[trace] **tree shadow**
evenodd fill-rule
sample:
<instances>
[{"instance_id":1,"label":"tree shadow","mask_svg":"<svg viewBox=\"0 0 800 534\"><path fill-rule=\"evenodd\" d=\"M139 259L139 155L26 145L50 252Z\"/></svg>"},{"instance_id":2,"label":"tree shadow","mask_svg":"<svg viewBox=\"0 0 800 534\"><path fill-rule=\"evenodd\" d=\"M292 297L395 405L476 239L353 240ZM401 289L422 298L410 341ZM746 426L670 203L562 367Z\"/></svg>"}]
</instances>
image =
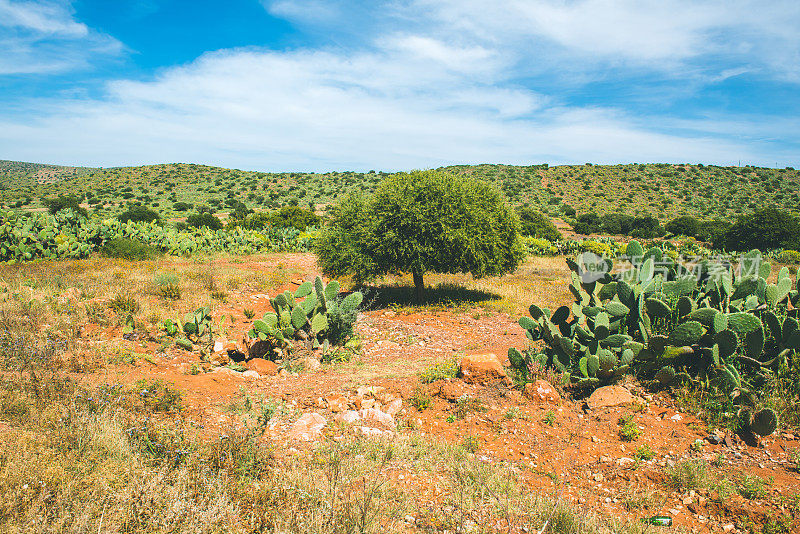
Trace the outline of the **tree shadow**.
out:
<instances>
[{"instance_id":1,"label":"tree shadow","mask_svg":"<svg viewBox=\"0 0 800 534\"><path fill-rule=\"evenodd\" d=\"M445 309L465 309L480 306L488 302L501 300L501 295L482 290L469 289L457 284L443 283L432 287L426 287L422 302L416 302L415 297L415 289L413 285L384 284L376 286L365 286L359 289L365 294L365 309L370 310L384 309L390 307L431 307Z\"/></svg>"}]
</instances>

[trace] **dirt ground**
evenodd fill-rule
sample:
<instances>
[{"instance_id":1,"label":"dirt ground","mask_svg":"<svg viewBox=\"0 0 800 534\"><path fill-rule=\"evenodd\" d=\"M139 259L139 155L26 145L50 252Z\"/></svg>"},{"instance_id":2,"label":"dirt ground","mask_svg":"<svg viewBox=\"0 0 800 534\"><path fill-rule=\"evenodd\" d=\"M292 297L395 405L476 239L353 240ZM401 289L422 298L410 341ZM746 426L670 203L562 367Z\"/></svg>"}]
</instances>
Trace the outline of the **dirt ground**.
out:
<instances>
[{"instance_id":1,"label":"dirt ground","mask_svg":"<svg viewBox=\"0 0 800 534\"><path fill-rule=\"evenodd\" d=\"M747 524L764 533L779 518L786 518L782 532L799 532L798 501L800 479L790 456L800 445L800 437L782 431L750 447L730 432L710 441L711 431L699 418L679 411L668 393L648 391L631 379L623 385L634 395L634 404L594 410L562 389L560 402L534 401L506 383L468 384L457 378L421 385L418 373L435 363L488 352L504 360L509 347L524 348L528 342L517 323L520 310L499 311L479 304L474 306L372 309L361 314L357 326L363 349L348 362L322 365L319 369L248 379L242 373L209 369L198 352L188 352L174 346L166 349L154 336L149 339L124 340L119 326L81 325L79 349L93 350L110 343L150 357L128 362L110 363L98 372L79 375L85 383L132 383L141 378L158 379L171 383L184 394L185 417L211 436L246 422L235 408L246 398L270 399L291 409L272 421L264 438L282 445L279 454L292 454L322 439L335 439L354 428L336 422L326 398L360 399L359 388L372 387L403 400L395 429L384 429L380 439L395 439L414 434L456 444L469 439L477 444L476 461L511 465L523 475L531 491L566 500L614 517L640 518L661 515L671 516L676 526L690 532L744 532ZM231 289L213 313L233 318L226 326L226 338L246 351L243 339L252 322L244 316L244 309L252 310L257 318L270 309L269 297L314 277L317 271L313 254L284 254L261 261L221 261L208 263L211 269L271 273L278 261L291 275L272 287ZM718 475L739 481L744 474L769 481L761 494L748 499L736 492L722 496L714 489L680 490L670 484L669 471L691 459L704 459ZM571 300L564 281L566 270L558 271L552 263L527 265L531 280L539 273L537 293L550 305ZM399 472L395 475L415 487L420 511L437 507L437 479ZM320 414L327 423L319 439L299 442L290 436L296 418L311 411ZM631 416L641 435L629 443L620 437L620 417ZM411 404L421 395L430 397L430 406L420 411ZM171 266L177 271L197 269L198 265L177 262ZM666 530L653 526L653 532Z\"/></svg>"}]
</instances>

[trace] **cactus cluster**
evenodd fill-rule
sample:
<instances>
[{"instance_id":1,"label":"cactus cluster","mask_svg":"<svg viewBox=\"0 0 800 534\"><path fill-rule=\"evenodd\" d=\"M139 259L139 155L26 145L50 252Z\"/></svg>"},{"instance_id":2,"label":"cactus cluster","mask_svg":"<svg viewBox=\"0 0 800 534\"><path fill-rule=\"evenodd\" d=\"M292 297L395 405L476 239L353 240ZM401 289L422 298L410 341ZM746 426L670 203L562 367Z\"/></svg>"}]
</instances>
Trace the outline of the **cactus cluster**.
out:
<instances>
[{"instance_id":1,"label":"cactus cluster","mask_svg":"<svg viewBox=\"0 0 800 534\"><path fill-rule=\"evenodd\" d=\"M120 238L129 238L141 241L164 253L172 255L182 255L200 252L206 253L223 251L236 254L248 254L263 251L307 251L314 235L292 229L266 229L262 232L235 227L229 230L211 230L204 228L181 231L151 222L121 222L117 219L88 219L66 209L54 215L42 214L19 216L12 212L0 212L0 261L19 262L37 259L74 258L83 258L109 241Z\"/></svg>"},{"instance_id":2,"label":"cactus cluster","mask_svg":"<svg viewBox=\"0 0 800 534\"><path fill-rule=\"evenodd\" d=\"M770 373L775 372L800 348L800 328L798 324L798 281L792 279L786 267L780 270L775 284L766 283L772 267L756 250L740 257L738 268L728 262L703 260L691 265L680 264L657 247L644 251L638 242L632 241L625 252L631 267L616 274L604 274L595 281L587 281L581 266L576 261L568 260L572 279L570 290L576 301L569 307L564 305L552 313L535 305L530 307L530 316L518 320L532 342L543 341L543 352L510 350L509 357L513 367L523 370L537 361L567 374L575 386L592 388L605 384L628 372L671 386L692 382L721 392L752 406L758 403L758 390ZM754 432L770 428L759 423L769 419L769 413L756 412Z\"/></svg>"},{"instance_id":3,"label":"cactus cluster","mask_svg":"<svg viewBox=\"0 0 800 534\"><path fill-rule=\"evenodd\" d=\"M352 326L355 321L357 310L363 299L361 292L354 292L341 299L340 294L340 283L334 280L326 285L318 275L313 283L304 281L294 293L287 290L270 299L274 312L268 312L260 319L254 322L248 334L251 339L270 341L280 347L285 347L293 340L306 341L311 348L323 347L325 351L329 345L344 343L352 334Z\"/></svg>"},{"instance_id":4,"label":"cactus cluster","mask_svg":"<svg viewBox=\"0 0 800 534\"><path fill-rule=\"evenodd\" d=\"M209 307L205 306L191 312L185 314L182 321L176 318L175 321L166 318L161 324L166 334L174 338L177 345L189 351L193 350L195 343L200 343L203 336L207 334L208 340L208 345L211 345L212 337L212 319Z\"/></svg>"}]
</instances>

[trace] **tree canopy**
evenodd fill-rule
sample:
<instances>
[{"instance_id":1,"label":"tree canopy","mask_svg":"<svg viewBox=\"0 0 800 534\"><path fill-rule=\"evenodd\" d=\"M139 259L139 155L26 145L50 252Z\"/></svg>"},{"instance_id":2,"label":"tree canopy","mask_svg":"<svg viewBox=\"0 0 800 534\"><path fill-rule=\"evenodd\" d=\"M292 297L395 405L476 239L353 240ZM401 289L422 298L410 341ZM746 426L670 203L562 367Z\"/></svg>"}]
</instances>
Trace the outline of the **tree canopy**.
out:
<instances>
[{"instance_id":1,"label":"tree canopy","mask_svg":"<svg viewBox=\"0 0 800 534\"><path fill-rule=\"evenodd\" d=\"M316 250L324 273L333 276L352 275L358 283L380 274L409 272L413 274L417 299L421 300L424 287L423 275L428 272L458 273L467 271L477 278L514 271L524 256L518 233L519 222L515 213L509 208L500 192L489 184L464 176L456 176L434 171L414 171L390 176L379 184L373 197L353 194L332 209L333 219L317 239Z\"/></svg>"}]
</instances>

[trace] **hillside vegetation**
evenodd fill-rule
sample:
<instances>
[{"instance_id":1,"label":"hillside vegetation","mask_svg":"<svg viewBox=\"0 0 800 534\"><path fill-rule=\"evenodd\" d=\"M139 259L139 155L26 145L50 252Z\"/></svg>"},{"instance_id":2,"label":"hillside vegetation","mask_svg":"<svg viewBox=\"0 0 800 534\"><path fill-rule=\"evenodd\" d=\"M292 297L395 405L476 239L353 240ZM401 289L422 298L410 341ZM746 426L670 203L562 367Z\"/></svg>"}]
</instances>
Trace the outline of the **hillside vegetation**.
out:
<instances>
[{"instance_id":1,"label":"hillside vegetation","mask_svg":"<svg viewBox=\"0 0 800 534\"><path fill-rule=\"evenodd\" d=\"M474 176L491 182L504 191L511 201L518 204L538 206L551 216L574 216L573 211L605 213L620 212L635 215L651 214L664 222L681 215L692 215L700 219L734 219L766 205L797 211L800 187L800 172L793 169L777 169L754 167L724 167L687 164L568 165L551 167L545 165L520 166L483 164L450 166L439 170ZM389 172L271 173L247 171L192 164L165 164L104 169L78 168L0 161L0 200L4 207L27 210L44 208L43 199L56 197L60 194L79 194L95 211L104 216L117 215L131 203L140 203L158 211L165 218L183 217L197 206L207 205L224 212L241 202L251 209L264 210L291 204L321 208L353 190L370 193Z\"/></svg>"}]
</instances>

